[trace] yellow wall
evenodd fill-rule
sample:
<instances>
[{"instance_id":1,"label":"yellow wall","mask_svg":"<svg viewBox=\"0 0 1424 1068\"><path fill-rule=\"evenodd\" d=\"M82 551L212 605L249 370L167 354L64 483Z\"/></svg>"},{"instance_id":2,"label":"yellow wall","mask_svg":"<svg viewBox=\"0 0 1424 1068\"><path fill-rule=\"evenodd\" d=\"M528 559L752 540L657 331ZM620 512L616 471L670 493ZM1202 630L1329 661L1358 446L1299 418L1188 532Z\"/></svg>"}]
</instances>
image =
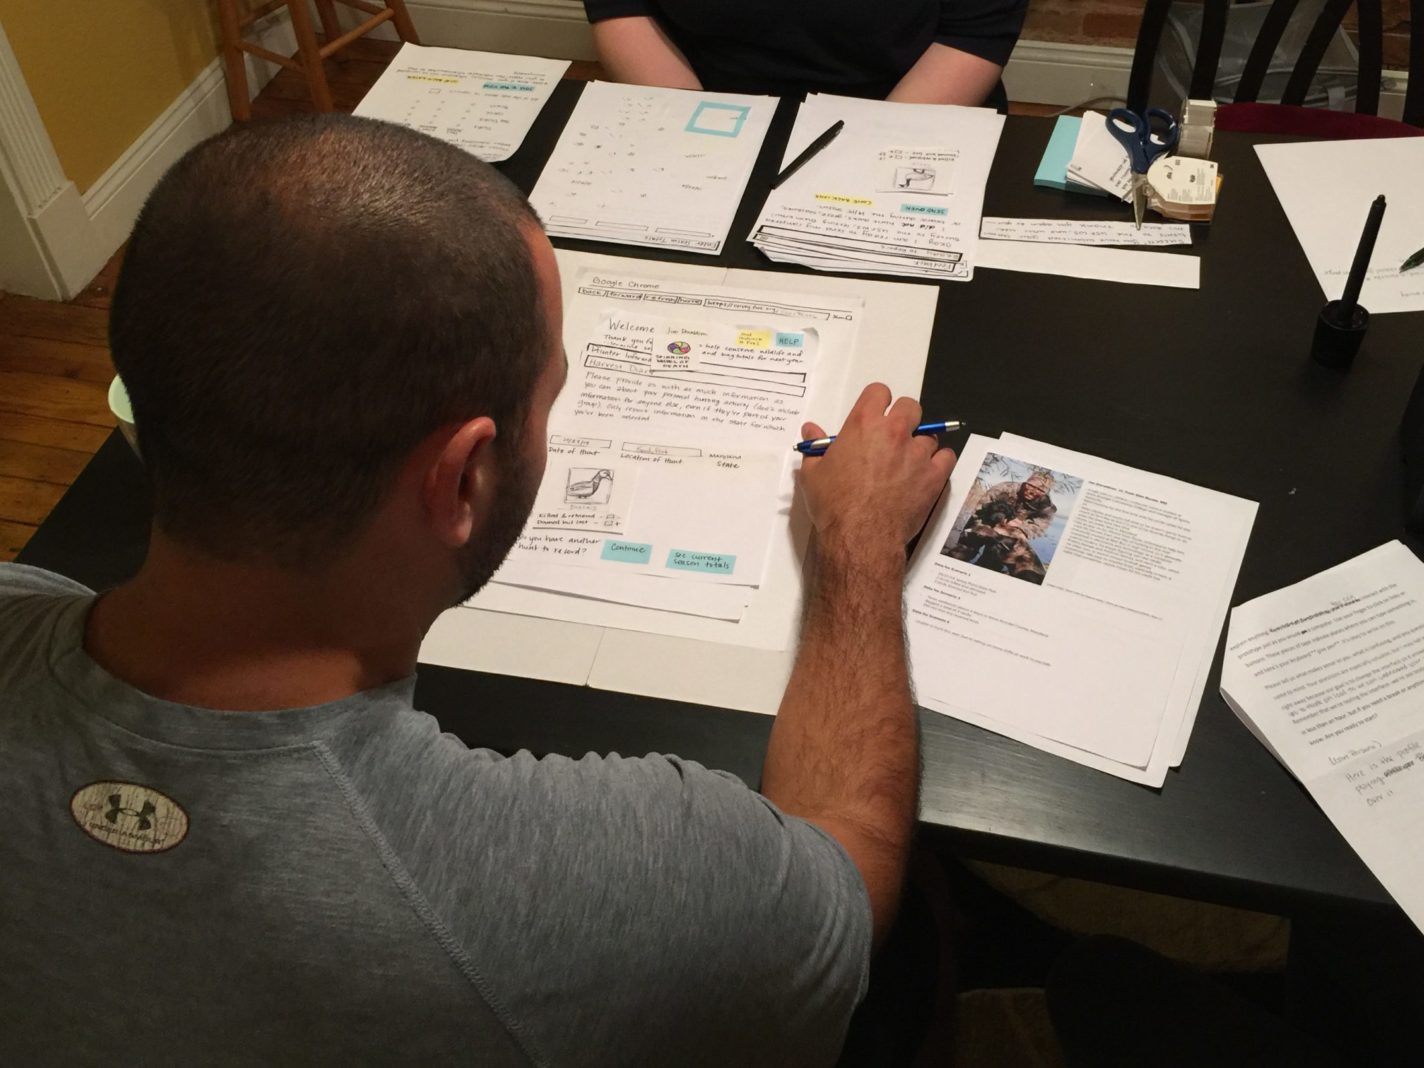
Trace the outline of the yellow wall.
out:
<instances>
[{"instance_id":1,"label":"yellow wall","mask_svg":"<svg viewBox=\"0 0 1424 1068\"><path fill-rule=\"evenodd\" d=\"M83 192L93 184L218 54L213 0L0 0L0 19L67 177Z\"/></svg>"}]
</instances>

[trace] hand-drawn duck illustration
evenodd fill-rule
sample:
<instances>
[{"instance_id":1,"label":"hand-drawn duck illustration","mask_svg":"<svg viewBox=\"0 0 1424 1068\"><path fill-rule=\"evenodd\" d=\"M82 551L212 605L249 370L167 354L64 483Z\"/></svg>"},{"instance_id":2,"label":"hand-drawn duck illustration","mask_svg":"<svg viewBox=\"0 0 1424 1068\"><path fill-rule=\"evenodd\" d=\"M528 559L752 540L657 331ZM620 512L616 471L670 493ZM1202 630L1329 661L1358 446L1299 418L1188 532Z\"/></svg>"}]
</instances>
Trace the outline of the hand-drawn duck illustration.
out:
<instances>
[{"instance_id":1,"label":"hand-drawn duck illustration","mask_svg":"<svg viewBox=\"0 0 1424 1068\"><path fill-rule=\"evenodd\" d=\"M608 469L598 469L591 479L569 483L566 488L566 497L573 499L585 499L593 497L598 491L600 485L605 481L613 481L613 473Z\"/></svg>"}]
</instances>

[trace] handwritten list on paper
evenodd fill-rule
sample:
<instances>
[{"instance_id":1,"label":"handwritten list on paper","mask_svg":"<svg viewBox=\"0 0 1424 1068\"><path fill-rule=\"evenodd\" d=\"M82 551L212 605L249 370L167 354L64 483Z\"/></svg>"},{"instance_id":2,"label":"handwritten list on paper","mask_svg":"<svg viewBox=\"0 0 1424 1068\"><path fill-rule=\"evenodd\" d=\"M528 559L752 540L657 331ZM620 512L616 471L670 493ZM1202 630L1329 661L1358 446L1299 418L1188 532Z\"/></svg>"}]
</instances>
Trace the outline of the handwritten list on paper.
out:
<instances>
[{"instance_id":1,"label":"handwritten list on paper","mask_svg":"<svg viewBox=\"0 0 1424 1068\"><path fill-rule=\"evenodd\" d=\"M1036 219L1023 218L986 217L981 222L980 235L982 239L1102 246L1162 246L1191 245L1190 226L1184 224L1144 224L1139 230L1132 222L1097 220Z\"/></svg>"},{"instance_id":2,"label":"handwritten list on paper","mask_svg":"<svg viewBox=\"0 0 1424 1068\"><path fill-rule=\"evenodd\" d=\"M1245 723L1307 788L1320 807L1416 924L1424 929L1424 858L1416 847L1424 827L1424 564L1397 540L1291 586L1242 605L1233 611L1222 674L1222 695Z\"/></svg>"}]
</instances>

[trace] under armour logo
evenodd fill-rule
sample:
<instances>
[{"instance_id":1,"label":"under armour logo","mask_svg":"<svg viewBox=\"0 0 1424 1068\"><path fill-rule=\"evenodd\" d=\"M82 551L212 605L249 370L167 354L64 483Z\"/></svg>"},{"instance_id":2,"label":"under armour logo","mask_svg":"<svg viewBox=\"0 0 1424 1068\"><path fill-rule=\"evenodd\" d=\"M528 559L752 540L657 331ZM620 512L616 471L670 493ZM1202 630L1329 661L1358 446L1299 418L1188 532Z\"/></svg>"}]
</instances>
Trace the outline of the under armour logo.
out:
<instances>
[{"instance_id":1,"label":"under armour logo","mask_svg":"<svg viewBox=\"0 0 1424 1068\"><path fill-rule=\"evenodd\" d=\"M111 824L116 823L121 814L138 819L138 829L143 830L151 829L153 823L149 818L156 810L153 802L148 800L144 801L140 809L125 807L121 804L122 799L120 794L116 793L107 796L110 808L105 814L106 820Z\"/></svg>"}]
</instances>

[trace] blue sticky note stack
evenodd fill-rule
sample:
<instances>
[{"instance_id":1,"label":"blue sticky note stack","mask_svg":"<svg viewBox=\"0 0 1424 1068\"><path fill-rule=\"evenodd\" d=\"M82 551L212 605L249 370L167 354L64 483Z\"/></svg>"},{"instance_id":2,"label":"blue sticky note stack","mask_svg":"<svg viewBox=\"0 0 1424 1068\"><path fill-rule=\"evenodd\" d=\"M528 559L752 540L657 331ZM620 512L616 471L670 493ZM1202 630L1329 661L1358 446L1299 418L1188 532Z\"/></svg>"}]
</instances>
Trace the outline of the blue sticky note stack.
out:
<instances>
[{"instance_id":1,"label":"blue sticky note stack","mask_svg":"<svg viewBox=\"0 0 1424 1068\"><path fill-rule=\"evenodd\" d=\"M1073 156L1082 119L1075 116L1058 116L1046 149L1034 177L1034 185L1075 192L1108 196L1104 191L1071 180L1067 174L1067 167Z\"/></svg>"}]
</instances>

